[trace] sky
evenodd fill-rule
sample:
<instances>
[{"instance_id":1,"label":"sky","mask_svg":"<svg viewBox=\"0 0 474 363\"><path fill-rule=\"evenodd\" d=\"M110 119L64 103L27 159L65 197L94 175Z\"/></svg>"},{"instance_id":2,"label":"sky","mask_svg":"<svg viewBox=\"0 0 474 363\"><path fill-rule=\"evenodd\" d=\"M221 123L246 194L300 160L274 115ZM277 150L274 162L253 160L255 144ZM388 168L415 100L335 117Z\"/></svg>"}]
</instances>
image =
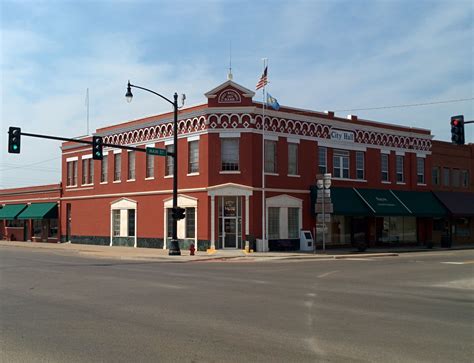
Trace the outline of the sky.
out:
<instances>
[{"instance_id":1,"label":"sky","mask_svg":"<svg viewBox=\"0 0 474 363\"><path fill-rule=\"evenodd\" d=\"M343 1L293 0L233 1L187 0L163 1L83 1L79 0L13 1L0 0L0 89L1 125L0 148L0 189L60 182L60 142L22 136L21 155L7 154L8 126L18 126L25 132L74 137L87 134L86 90L89 89L89 135L100 127L170 111L169 104L150 94L136 92L130 105L124 99L127 81L156 91L171 98L174 92L185 93L187 106L206 103L205 93L226 80L231 58L234 81L253 90L262 72L262 58L268 58L269 91L282 105L319 111L334 110L337 116L357 115L361 118L427 129L439 140L450 141L450 116L463 114L466 120L474 120L474 2L458 0L442 1ZM466 142L474 142L474 124L466 126ZM384 107L432 103L414 107Z\"/></svg>"}]
</instances>

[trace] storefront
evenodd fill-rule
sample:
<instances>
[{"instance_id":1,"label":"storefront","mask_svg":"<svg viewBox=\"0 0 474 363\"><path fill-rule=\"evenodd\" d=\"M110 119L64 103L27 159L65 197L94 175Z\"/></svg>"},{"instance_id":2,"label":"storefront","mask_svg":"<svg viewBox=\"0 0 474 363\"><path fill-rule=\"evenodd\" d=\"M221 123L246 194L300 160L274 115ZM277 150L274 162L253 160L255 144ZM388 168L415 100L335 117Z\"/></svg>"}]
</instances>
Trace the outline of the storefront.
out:
<instances>
[{"instance_id":1,"label":"storefront","mask_svg":"<svg viewBox=\"0 0 474 363\"><path fill-rule=\"evenodd\" d=\"M28 240L35 242L58 242L58 203L32 203L27 206L17 217L19 221L23 221L26 226L28 226Z\"/></svg>"},{"instance_id":2,"label":"storefront","mask_svg":"<svg viewBox=\"0 0 474 363\"><path fill-rule=\"evenodd\" d=\"M25 241L29 238L28 234L27 225L25 221L17 219L18 215L27 207L27 204L10 204L8 205L4 205L2 209L0 209L0 219L1 225L2 239L11 240Z\"/></svg>"}]
</instances>

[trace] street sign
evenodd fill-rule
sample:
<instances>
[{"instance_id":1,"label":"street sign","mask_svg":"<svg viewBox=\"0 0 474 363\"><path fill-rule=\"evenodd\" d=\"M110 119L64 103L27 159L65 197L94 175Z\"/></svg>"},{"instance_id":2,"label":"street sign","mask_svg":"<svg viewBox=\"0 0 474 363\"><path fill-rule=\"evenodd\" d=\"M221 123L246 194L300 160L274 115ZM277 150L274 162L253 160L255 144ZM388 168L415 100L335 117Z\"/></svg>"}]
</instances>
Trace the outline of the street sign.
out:
<instances>
[{"instance_id":1,"label":"street sign","mask_svg":"<svg viewBox=\"0 0 474 363\"><path fill-rule=\"evenodd\" d=\"M325 223L323 222L330 223L331 221L331 215L328 213L323 214L325 215L321 214L317 214L317 223ZM324 215L324 220L323 218Z\"/></svg>"},{"instance_id":2,"label":"street sign","mask_svg":"<svg viewBox=\"0 0 474 363\"><path fill-rule=\"evenodd\" d=\"M147 147L146 149L146 153L151 155L162 156L167 156L167 150L165 149L151 147Z\"/></svg>"},{"instance_id":3,"label":"street sign","mask_svg":"<svg viewBox=\"0 0 474 363\"><path fill-rule=\"evenodd\" d=\"M331 190L329 189L319 189L321 190L317 190L317 198L323 198L323 191L324 193L324 198L330 198L331 196Z\"/></svg>"},{"instance_id":4,"label":"street sign","mask_svg":"<svg viewBox=\"0 0 474 363\"><path fill-rule=\"evenodd\" d=\"M322 223L323 224L320 223L316 224L316 229L317 233L327 233L328 229L326 224Z\"/></svg>"},{"instance_id":5,"label":"street sign","mask_svg":"<svg viewBox=\"0 0 474 363\"><path fill-rule=\"evenodd\" d=\"M329 204L325 204L324 207L324 213L333 213L333 204L331 203ZM322 204L318 204L318 202L315 206L315 210L317 214L319 213L323 213L323 209Z\"/></svg>"}]
</instances>

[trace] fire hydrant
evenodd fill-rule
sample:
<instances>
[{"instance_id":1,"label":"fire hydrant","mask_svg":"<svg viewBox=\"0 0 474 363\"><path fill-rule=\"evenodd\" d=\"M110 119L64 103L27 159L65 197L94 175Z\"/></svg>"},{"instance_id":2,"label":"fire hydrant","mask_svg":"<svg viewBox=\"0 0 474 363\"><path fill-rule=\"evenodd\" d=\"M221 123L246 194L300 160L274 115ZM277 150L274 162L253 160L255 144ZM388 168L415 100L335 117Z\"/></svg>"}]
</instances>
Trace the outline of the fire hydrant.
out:
<instances>
[{"instance_id":1,"label":"fire hydrant","mask_svg":"<svg viewBox=\"0 0 474 363\"><path fill-rule=\"evenodd\" d=\"M189 249L191 257L192 256L196 255L195 254L195 248L194 244L191 244Z\"/></svg>"}]
</instances>

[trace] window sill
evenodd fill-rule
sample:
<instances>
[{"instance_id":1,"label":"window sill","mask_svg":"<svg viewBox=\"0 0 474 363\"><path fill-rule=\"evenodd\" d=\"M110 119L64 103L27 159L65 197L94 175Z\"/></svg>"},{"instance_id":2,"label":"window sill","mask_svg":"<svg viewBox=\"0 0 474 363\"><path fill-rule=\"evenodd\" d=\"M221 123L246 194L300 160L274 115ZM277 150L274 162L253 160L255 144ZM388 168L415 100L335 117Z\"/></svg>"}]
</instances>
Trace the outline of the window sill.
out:
<instances>
[{"instance_id":1,"label":"window sill","mask_svg":"<svg viewBox=\"0 0 474 363\"><path fill-rule=\"evenodd\" d=\"M99 183L103 185L104 184L108 184L108 182L106 180L105 182L101 182Z\"/></svg>"},{"instance_id":2,"label":"window sill","mask_svg":"<svg viewBox=\"0 0 474 363\"><path fill-rule=\"evenodd\" d=\"M127 182L133 182L137 180L134 179L128 179Z\"/></svg>"},{"instance_id":3,"label":"window sill","mask_svg":"<svg viewBox=\"0 0 474 363\"><path fill-rule=\"evenodd\" d=\"M121 180L114 180L113 183L121 183Z\"/></svg>"},{"instance_id":4,"label":"window sill","mask_svg":"<svg viewBox=\"0 0 474 363\"><path fill-rule=\"evenodd\" d=\"M368 180L362 179L354 179L344 178L340 178L332 177L331 179L333 180L344 181L361 182L366 183L367 181Z\"/></svg>"},{"instance_id":5,"label":"window sill","mask_svg":"<svg viewBox=\"0 0 474 363\"><path fill-rule=\"evenodd\" d=\"M279 176L279 174L277 173L267 172L263 173L266 175L273 176Z\"/></svg>"},{"instance_id":6,"label":"window sill","mask_svg":"<svg viewBox=\"0 0 474 363\"><path fill-rule=\"evenodd\" d=\"M173 178L173 175L165 175L164 178L166 179Z\"/></svg>"},{"instance_id":7,"label":"window sill","mask_svg":"<svg viewBox=\"0 0 474 363\"><path fill-rule=\"evenodd\" d=\"M241 174L241 171L239 170L235 170L237 171L220 171L219 174Z\"/></svg>"},{"instance_id":8,"label":"window sill","mask_svg":"<svg viewBox=\"0 0 474 363\"><path fill-rule=\"evenodd\" d=\"M404 182L396 182L397 185L406 185L406 183Z\"/></svg>"},{"instance_id":9,"label":"window sill","mask_svg":"<svg viewBox=\"0 0 474 363\"><path fill-rule=\"evenodd\" d=\"M381 181L382 184L392 184L392 182L388 181Z\"/></svg>"},{"instance_id":10,"label":"window sill","mask_svg":"<svg viewBox=\"0 0 474 363\"><path fill-rule=\"evenodd\" d=\"M188 173L187 176L198 176L201 174L198 172L194 172L192 173Z\"/></svg>"},{"instance_id":11,"label":"window sill","mask_svg":"<svg viewBox=\"0 0 474 363\"><path fill-rule=\"evenodd\" d=\"M427 184L423 183L417 183L417 186L427 186Z\"/></svg>"},{"instance_id":12,"label":"window sill","mask_svg":"<svg viewBox=\"0 0 474 363\"><path fill-rule=\"evenodd\" d=\"M81 186L85 187L89 186L93 186L95 184L93 183L89 183L85 184L81 184Z\"/></svg>"},{"instance_id":13,"label":"window sill","mask_svg":"<svg viewBox=\"0 0 474 363\"><path fill-rule=\"evenodd\" d=\"M286 176L296 178L302 177L300 175L294 174L289 174Z\"/></svg>"},{"instance_id":14,"label":"window sill","mask_svg":"<svg viewBox=\"0 0 474 363\"><path fill-rule=\"evenodd\" d=\"M71 188L75 188L78 186L76 185L70 185L65 187L67 188L65 189Z\"/></svg>"},{"instance_id":15,"label":"window sill","mask_svg":"<svg viewBox=\"0 0 474 363\"><path fill-rule=\"evenodd\" d=\"M145 178L145 180L153 180L156 178L152 177L149 177Z\"/></svg>"}]
</instances>

